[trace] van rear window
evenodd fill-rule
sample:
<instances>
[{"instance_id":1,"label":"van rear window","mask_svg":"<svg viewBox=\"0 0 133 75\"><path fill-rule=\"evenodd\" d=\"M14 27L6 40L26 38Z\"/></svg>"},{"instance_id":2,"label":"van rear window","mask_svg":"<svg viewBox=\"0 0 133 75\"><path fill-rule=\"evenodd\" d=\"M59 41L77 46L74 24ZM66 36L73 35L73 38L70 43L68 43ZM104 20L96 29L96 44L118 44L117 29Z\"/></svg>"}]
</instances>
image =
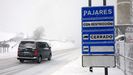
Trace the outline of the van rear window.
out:
<instances>
[{"instance_id":1,"label":"van rear window","mask_svg":"<svg viewBox=\"0 0 133 75\"><path fill-rule=\"evenodd\" d=\"M22 41L19 46L19 48L35 48L35 42L31 41Z\"/></svg>"}]
</instances>

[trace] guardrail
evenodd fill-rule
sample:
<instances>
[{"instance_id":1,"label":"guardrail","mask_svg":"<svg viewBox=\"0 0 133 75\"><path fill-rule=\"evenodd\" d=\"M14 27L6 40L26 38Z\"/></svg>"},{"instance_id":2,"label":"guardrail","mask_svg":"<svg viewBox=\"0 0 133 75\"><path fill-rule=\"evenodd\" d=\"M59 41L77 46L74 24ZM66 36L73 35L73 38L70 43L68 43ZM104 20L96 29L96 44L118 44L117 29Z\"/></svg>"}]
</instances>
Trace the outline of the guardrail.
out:
<instances>
[{"instance_id":1,"label":"guardrail","mask_svg":"<svg viewBox=\"0 0 133 75\"><path fill-rule=\"evenodd\" d=\"M125 51L121 52L121 50L117 52L119 53L115 54L117 55L117 60L116 58L117 63L117 67L123 71L125 75L133 75L133 46L133 42L132 45L124 45L124 50ZM132 48L129 48L129 46L132 47ZM124 53L122 54L120 53Z\"/></svg>"}]
</instances>

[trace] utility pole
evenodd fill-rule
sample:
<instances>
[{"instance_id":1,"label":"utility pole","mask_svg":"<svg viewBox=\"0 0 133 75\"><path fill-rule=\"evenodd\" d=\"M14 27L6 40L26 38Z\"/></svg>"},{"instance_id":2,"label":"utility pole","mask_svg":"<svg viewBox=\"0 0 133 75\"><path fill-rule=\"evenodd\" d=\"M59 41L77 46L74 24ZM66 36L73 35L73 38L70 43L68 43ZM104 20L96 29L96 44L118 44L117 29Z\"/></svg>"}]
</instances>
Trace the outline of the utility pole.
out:
<instances>
[{"instance_id":1,"label":"utility pole","mask_svg":"<svg viewBox=\"0 0 133 75\"><path fill-rule=\"evenodd\" d=\"M89 0L88 3L89 5L87 6L91 6L91 2L93 1Z\"/></svg>"},{"instance_id":2,"label":"utility pole","mask_svg":"<svg viewBox=\"0 0 133 75\"><path fill-rule=\"evenodd\" d=\"M92 0L88 0L88 6L91 7L92 5ZM90 72L93 72L93 67L91 67L89 68Z\"/></svg>"}]
</instances>

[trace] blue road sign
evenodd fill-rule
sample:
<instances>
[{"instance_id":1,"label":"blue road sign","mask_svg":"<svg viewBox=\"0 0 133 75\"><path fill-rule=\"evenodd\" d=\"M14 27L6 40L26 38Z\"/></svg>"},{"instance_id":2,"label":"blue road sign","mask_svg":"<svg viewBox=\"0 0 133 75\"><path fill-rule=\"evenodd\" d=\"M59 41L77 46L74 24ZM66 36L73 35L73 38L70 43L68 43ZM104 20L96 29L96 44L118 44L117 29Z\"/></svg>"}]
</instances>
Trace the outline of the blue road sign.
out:
<instances>
[{"instance_id":1,"label":"blue road sign","mask_svg":"<svg viewBox=\"0 0 133 75\"><path fill-rule=\"evenodd\" d=\"M82 10L82 54L114 54L115 52L115 36L114 32L115 34L114 21L114 7L112 6L104 6L100 7L83 7Z\"/></svg>"}]
</instances>

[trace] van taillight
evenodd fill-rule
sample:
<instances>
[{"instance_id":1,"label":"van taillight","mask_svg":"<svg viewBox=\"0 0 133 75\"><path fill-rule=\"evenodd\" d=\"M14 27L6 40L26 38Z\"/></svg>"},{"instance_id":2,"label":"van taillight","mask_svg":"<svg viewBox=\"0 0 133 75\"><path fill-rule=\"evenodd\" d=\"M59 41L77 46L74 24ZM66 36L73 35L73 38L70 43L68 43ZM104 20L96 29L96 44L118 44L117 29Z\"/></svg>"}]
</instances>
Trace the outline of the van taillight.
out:
<instances>
[{"instance_id":1,"label":"van taillight","mask_svg":"<svg viewBox=\"0 0 133 75\"><path fill-rule=\"evenodd\" d=\"M34 52L34 56L38 56L38 50L35 50Z\"/></svg>"}]
</instances>

